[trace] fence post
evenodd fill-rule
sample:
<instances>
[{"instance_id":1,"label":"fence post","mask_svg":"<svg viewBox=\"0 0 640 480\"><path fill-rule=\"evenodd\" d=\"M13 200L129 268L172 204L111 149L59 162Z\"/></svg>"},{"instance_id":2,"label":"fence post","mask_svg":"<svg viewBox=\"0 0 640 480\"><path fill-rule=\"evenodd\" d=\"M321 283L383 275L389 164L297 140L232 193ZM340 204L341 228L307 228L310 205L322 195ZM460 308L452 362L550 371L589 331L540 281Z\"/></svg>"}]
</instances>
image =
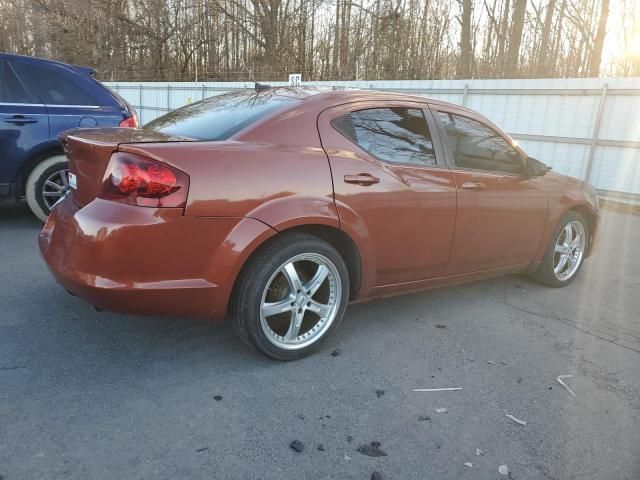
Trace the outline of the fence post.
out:
<instances>
[{"instance_id":1,"label":"fence post","mask_svg":"<svg viewBox=\"0 0 640 480\"><path fill-rule=\"evenodd\" d=\"M589 184L596 148L597 150L599 132L604 108L606 100L608 85L604 84L602 90L598 107L595 125L590 146L586 169L585 176L585 181Z\"/></svg>"},{"instance_id":2,"label":"fence post","mask_svg":"<svg viewBox=\"0 0 640 480\"><path fill-rule=\"evenodd\" d=\"M166 99L166 103L167 111L171 111L171 99L170 101L171 95L171 84L169 83L167 83Z\"/></svg>"},{"instance_id":3,"label":"fence post","mask_svg":"<svg viewBox=\"0 0 640 480\"><path fill-rule=\"evenodd\" d=\"M138 107L141 111L142 110L143 100L143 86L141 82L139 85L139 98Z\"/></svg>"},{"instance_id":4,"label":"fence post","mask_svg":"<svg viewBox=\"0 0 640 480\"><path fill-rule=\"evenodd\" d=\"M462 106L466 106L468 93L468 83L465 83L463 92L462 105Z\"/></svg>"}]
</instances>

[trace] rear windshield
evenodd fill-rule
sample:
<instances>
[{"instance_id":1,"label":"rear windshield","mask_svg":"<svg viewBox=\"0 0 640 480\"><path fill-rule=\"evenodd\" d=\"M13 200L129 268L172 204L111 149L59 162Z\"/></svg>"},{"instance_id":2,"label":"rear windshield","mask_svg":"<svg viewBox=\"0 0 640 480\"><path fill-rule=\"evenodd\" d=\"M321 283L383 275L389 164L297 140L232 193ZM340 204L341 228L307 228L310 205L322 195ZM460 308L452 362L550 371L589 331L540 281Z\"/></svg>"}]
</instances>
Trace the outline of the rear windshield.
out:
<instances>
[{"instance_id":1,"label":"rear windshield","mask_svg":"<svg viewBox=\"0 0 640 480\"><path fill-rule=\"evenodd\" d=\"M271 94L267 92L257 92L252 90L218 95L173 111L146 124L144 128L183 137L210 141L227 139L244 128L259 120L271 112L298 101L298 98Z\"/></svg>"}]
</instances>

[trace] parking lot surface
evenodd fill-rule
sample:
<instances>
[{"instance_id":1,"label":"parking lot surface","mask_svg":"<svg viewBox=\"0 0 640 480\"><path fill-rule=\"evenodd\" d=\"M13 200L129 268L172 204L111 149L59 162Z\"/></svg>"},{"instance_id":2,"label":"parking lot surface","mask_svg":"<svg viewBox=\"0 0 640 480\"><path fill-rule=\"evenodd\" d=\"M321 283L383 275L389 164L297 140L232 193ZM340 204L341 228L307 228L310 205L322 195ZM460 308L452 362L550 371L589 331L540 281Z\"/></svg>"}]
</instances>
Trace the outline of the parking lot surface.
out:
<instances>
[{"instance_id":1,"label":"parking lot surface","mask_svg":"<svg viewBox=\"0 0 640 480\"><path fill-rule=\"evenodd\" d=\"M503 479L497 468L506 464L513 479L640 479L640 217L604 211L600 246L574 283L565 289L548 289L519 275L351 306L340 329L317 355L293 363L272 362L251 350L235 337L228 323L128 316L96 311L58 286L45 268L37 248L39 225L23 205L0 204L0 476L4 479L370 479L375 470L385 479ZM378 441L386 456L372 457L361 454L357 447ZM413 392L417 388L462 387L449 392ZM575 398L555 379L560 375L573 375L565 380ZM304 444L302 453L289 448L294 439ZM524 426L507 417L508 413L528 423Z\"/></svg>"}]
</instances>

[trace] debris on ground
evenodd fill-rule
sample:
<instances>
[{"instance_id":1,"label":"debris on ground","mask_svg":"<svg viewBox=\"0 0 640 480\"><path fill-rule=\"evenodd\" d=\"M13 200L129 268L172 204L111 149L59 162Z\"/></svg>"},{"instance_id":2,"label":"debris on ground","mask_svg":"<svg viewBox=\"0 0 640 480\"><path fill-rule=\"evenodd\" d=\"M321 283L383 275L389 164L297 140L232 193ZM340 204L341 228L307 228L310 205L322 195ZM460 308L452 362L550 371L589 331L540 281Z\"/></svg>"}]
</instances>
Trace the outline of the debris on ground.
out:
<instances>
[{"instance_id":1,"label":"debris on ground","mask_svg":"<svg viewBox=\"0 0 640 480\"><path fill-rule=\"evenodd\" d=\"M476 456L483 456L484 454L484 453L481 449L477 448L476 449L476 453L475 451Z\"/></svg>"},{"instance_id":2,"label":"debris on ground","mask_svg":"<svg viewBox=\"0 0 640 480\"><path fill-rule=\"evenodd\" d=\"M440 324L436 324L435 327L441 329L446 329L447 327L447 325Z\"/></svg>"},{"instance_id":3,"label":"debris on ground","mask_svg":"<svg viewBox=\"0 0 640 480\"><path fill-rule=\"evenodd\" d=\"M447 413L447 408L436 408L435 411L437 413Z\"/></svg>"},{"instance_id":4,"label":"debris on ground","mask_svg":"<svg viewBox=\"0 0 640 480\"><path fill-rule=\"evenodd\" d=\"M379 389L377 390L375 390L375 392L378 398L379 398L385 394L386 393L385 390Z\"/></svg>"},{"instance_id":5,"label":"debris on ground","mask_svg":"<svg viewBox=\"0 0 640 480\"><path fill-rule=\"evenodd\" d=\"M500 465L498 468L498 472L503 475L509 475L509 470L507 466L508 465Z\"/></svg>"},{"instance_id":6,"label":"debris on ground","mask_svg":"<svg viewBox=\"0 0 640 480\"><path fill-rule=\"evenodd\" d=\"M372 457L378 457L387 456L387 453L380 449L381 443L375 441L368 444L364 444L358 447L357 450L360 453Z\"/></svg>"},{"instance_id":7,"label":"debris on ground","mask_svg":"<svg viewBox=\"0 0 640 480\"><path fill-rule=\"evenodd\" d=\"M209 447L203 447L198 449L195 451L199 453L202 452L203 452L209 449Z\"/></svg>"},{"instance_id":8,"label":"debris on ground","mask_svg":"<svg viewBox=\"0 0 640 480\"><path fill-rule=\"evenodd\" d=\"M220 401L224 398L220 395L216 395L213 397L215 401Z\"/></svg>"},{"instance_id":9,"label":"debris on ground","mask_svg":"<svg viewBox=\"0 0 640 480\"><path fill-rule=\"evenodd\" d=\"M520 376L517 380L517 383L521 384L523 380Z\"/></svg>"},{"instance_id":10,"label":"debris on ground","mask_svg":"<svg viewBox=\"0 0 640 480\"><path fill-rule=\"evenodd\" d=\"M324 445L322 444L318 444L317 449L319 451L325 451Z\"/></svg>"},{"instance_id":11,"label":"debris on ground","mask_svg":"<svg viewBox=\"0 0 640 480\"><path fill-rule=\"evenodd\" d=\"M351 459L352 458L345 453L344 455L344 459L347 461L350 461Z\"/></svg>"},{"instance_id":12,"label":"debris on ground","mask_svg":"<svg viewBox=\"0 0 640 480\"><path fill-rule=\"evenodd\" d=\"M418 417L418 421L430 421L431 419L430 417L425 415L422 415Z\"/></svg>"},{"instance_id":13,"label":"debris on ground","mask_svg":"<svg viewBox=\"0 0 640 480\"><path fill-rule=\"evenodd\" d=\"M449 391L453 391L462 390L462 387L447 387L443 388L420 388L412 390L415 392L432 392Z\"/></svg>"},{"instance_id":14,"label":"debris on ground","mask_svg":"<svg viewBox=\"0 0 640 480\"><path fill-rule=\"evenodd\" d=\"M488 361L487 363L490 365L496 365L496 362L494 361Z\"/></svg>"},{"instance_id":15,"label":"debris on ground","mask_svg":"<svg viewBox=\"0 0 640 480\"><path fill-rule=\"evenodd\" d=\"M521 425L526 426L527 424L527 422L519 419L512 415L508 414L507 413L506 417Z\"/></svg>"},{"instance_id":16,"label":"debris on ground","mask_svg":"<svg viewBox=\"0 0 640 480\"><path fill-rule=\"evenodd\" d=\"M570 388L562 379L567 378L572 378L573 375L561 375L557 377L558 384L559 382L571 395L575 397L576 396L575 394Z\"/></svg>"},{"instance_id":17,"label":"debris on ground","mask_svg":"<svg viewBox=\"0 0 640 480\"><path fill-rule=\"evenodd\" d=\"M471 468L473 467L473 463L471 462L466 462L465 461L464 466Z\"/></svg>"},{"instance_id":18,"label":"debris on ground","mask_svg":"<svg viewBox=\"0 0 640 480\"><path fill-rule=\"evenodd\" d=\"M340 355L341 353L341 349L337 348L332 352L331 351L331 356L336 357Z\"/></svg>"},{"instance_id":19,"label":"debris on ground","mask_svg":"<svg viewBox=\"0 0 640 480\"><path fill-rule=\"evenodd\" d=\"M379 471L374 471L371 476L371 480L383 480L383 478L382 473L378 472Z\"/></svg>"},{"instance_id":20,"label":"debris on ground","mask_svg":"<svg viewBox=\"0 0 640 480\"><path fill-rule=\"evenodd\" d=\"M347 437L347 442L350 443L352 442L353 438L353 436L349 435Z\"/></svg>"},{"instance_id":21,"label":"debris on ground","mask_svg":"<svg viewBox=\"0 0 640 480\"><path fill-rule=\"evenodd\" d=\"M291 441L290 448L293 450L299 453L303 452L305 447L303 442L302 442L298 440L294 440L292 443Z\"/></svg>"}]
</instances>

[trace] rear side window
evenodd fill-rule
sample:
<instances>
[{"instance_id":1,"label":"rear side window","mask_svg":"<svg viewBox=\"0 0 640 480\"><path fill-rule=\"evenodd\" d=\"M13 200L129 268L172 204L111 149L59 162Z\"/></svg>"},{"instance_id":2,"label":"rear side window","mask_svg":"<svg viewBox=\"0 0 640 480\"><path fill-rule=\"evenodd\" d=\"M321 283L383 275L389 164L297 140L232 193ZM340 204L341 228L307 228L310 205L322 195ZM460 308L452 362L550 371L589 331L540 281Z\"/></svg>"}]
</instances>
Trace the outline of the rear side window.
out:
<instances>
[{"instance_id":1,"label":"rear side window","mask_svg":"<svg viewBox=\"0 0 640 480\"><path fill-rule=\"evenodd\" d=\"M78 84L63 74L49 68L29 64L25 64L21 67L28 75L33 85L45 104L52 105L76 105L93 106L97 105L97 101Z\"/></svg>"},{"instance_id":2,"label":"rear side window","mask_svg":"<svg viewBox=\"0 0 640 480\"><path fill-rule=\"evenodd\" d=\"M293 97L273 95L268 92L243 91L215 96L173 111L147 124L144 128L174 135L207 141L222 140L228 139L236 133L254 123L271 112L298 101Z\"/></svg>"},{"instance_id":3,"label":"rear side window","mask_svg":"<svg viewBox=\"0 0 640 480\"><path fill-rule=\"evenodd\" d=\"M18 103L29 104L40 103L29 95L27 91L11 67L7 62L0 61L0 102L18 104Z\"/></svg>"},{"instance_id":4,"label":"rear side window","mask_svg":"<svg viewBox=\"0 0 640 480\"><path fill-rule=\"evenodd\" d=\"M436 165L436 159L431 136L422 109L416 108L378 108L355 111L332 120L332 125L341 133L371 155L385 162L392 163L422 165Z\"/></svg>"}]
</instances>

